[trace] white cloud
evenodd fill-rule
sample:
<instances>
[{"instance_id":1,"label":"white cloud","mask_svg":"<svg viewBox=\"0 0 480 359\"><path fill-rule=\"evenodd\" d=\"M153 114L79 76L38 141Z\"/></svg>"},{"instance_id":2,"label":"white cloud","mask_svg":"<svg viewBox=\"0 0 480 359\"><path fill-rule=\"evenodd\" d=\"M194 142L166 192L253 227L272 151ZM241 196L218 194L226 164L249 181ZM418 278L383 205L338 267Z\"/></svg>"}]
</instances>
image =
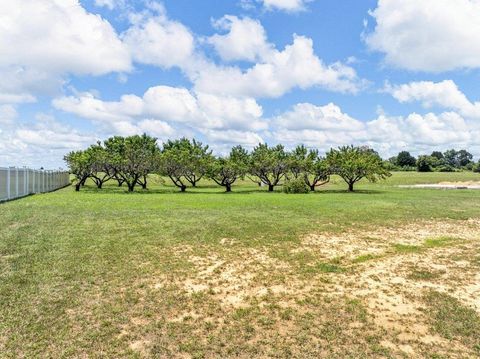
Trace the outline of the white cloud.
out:
<instances>
[{"instance_id":1,"label":"white cloud","mask_svg":"<svg viewBox=\"0 0 480 359\"><path fill-rule=\"evenodd\" d=\"M292 44L285 47L283 51L273 50L258 63L245 71L237 67L224 67L208 64L203 66L191 75L197 92L202 92L237 96L262 97L279 97L295 88L305 89L316 86L334 91L356 93L366 84L359 79L354 69L341 63L335 63L327 66L314 52L312 39L306 37L295 35Z\"/></svg>"},{"instance_id":2,"label":"white cloud","mask_svg":"<svg viewBox=\"0 0 480 359\"><path fill-rule=\"evenodd\" d=\"M14 106L10 105L0 105L0 125L11 125L17 117L17 112Z\"/></svg>"},{"instance_id":3,"label":"white cloud","mask_svg":"<svg viewBox=\"0 0 480 359\"><path fill-rule=\"evenodd\" d=\"M83 133L67 125L62 124L49 116L41 115L36 116L35 122L26 124L19 124L13 127L0 131L0 163L4 166L29 166L34 168L38 168L42 166L48 169L53 169L62 164L65 167L61 160L66 153L72 150L83 149L99 139L95 136L87 133Z\"/></svg>"},{"instance_id":4,"label":"white cloud","mask_svg":"<svg viewBox=\"0 0 480 359\"><path fill-rule=\"evenodd\" d=\"M13 5L7 1L3 0L1 5L0 22L0 73L3 80L0 84L0 97L10 97L18 100L25 96L28 100L37 93L44 94L58 88L62 83L62 77L67 74L84 75L101 75L117 71L129 71L131 67L129 52L119 38L111 25L99 16L87 12L77 0L20 0Z\"/></svg>"},{"instance_id":5,"label":"white cloud","mask_svg":"<svg viewBox=\"0 0 480 359\"><path fill-rule=\"evenodd\" d=\"M418 101L426 108L436 106L457 111L463 116L476 118L480 119L480 102L471 103L468 99L460 90L453 80L445 80L440 82L423 81L419 82L412 82L405 84L394 86L387 85L386 91L392 94L393 97L402 103Z\"/></svg>"},{"instance_id":6,"label":"white cloud","mask_svg":"<svg viewBox=\"0 0 480 359\"><path fill-rule=\"evenodd\" d=\"M306 9L306 4L313 0L260 0L263 4L266 9L271 10L281 10L289 12L295 12L302 11Z\"/></svg>"},{"instance_id":7,"label":"white cloud","mask_svg":"<svg viewBox=\"0 0 480 359\"><path fill-rule=\"evenodd\" d=\"M339 131L344 132L363 130L363 123L342 112L338 106L332 103L322 106L318 106L308 103L301 103L295 105L292 110L285 113L273 120L275 124L281 128L291 130L309 129L314 130L322 130L335 132Z\"/></svg>"},{"instance_id":8,"label":"white cloud","mask_svg":"<svg viewBox=\"0 0 480 359\"><path fill-rule=\"evenodd\" d=\"M71 96L58 98L53 101L53 107L90 120L99 121L115 129L121 130L124 134L127 130L132 132L133 127L128 127L146 118L190 126L195 129L215 129L258 130L266 128L266 123L261 119L262 109L253 98L238 98L201 93L195 94L186 89L163 86L156 86L148 89L142 97L134 95L123 95L119 101L104 101L89 93L84 93L77 96Z\"/></svg>"},{"instance_id":9,"label":"white cloud","mask_svg":"<svg viewBox=\"0 0 480 359\"><path fill-rule=\"evenodd\" d=\"M377 20L375 30L366 36L366 42L371 49L385 53L387 62L395 66L411 70L434 72L446 71L463 68L480 68L480 42L478 36L480 32L480 2L476 0L379 0L377 8L370 14Z\"/></svg>"},{"instance_id":10,"label":"white cloud","mask_svg":"<svg viewBox=\"0 0 480 359\"><path fill-rule=\"evenodd\" d=\"M305 103L295 105L292 109L272 119L273 129L270 137L277 142L283 143L290 147L303 143L310 147L318 148L324 152L333 147L349 144L368 145L378 150L385 158L396 154L403 149L417 153L429 153L434 150L443 150L454 147L471 149L476 147L477 139L480 134L480 124L465 119L460 115L454 112L445 112L440 114L428 113L424 115L413 113L404 117L400 116L395 117L380 115L376 119L368 121L359 121L342 112L338 106L331 104L320 106Z\"/></svg>"},{"instance_id":11,"label":"white cloud","mask_svg":"<svg viewBox=\"0 0 480 359\"><path fill-rule=\"evenodd\" d=\"M150 5L152 11L146 11L142 13L131 14L130 19L132 26L122 34L123 41L129 48L135 61L141 63L159 66L165 68L170 68L176 66L181 68L186 66L189 61L191 61L195 46L194 38L190 31L182 24L168 19L163 6L156 4Z\"/></svg>"},{"instance_id":12,"label":"white cloud","mask_svg":"<svg viewBox=\"0 0 480 359\"><path fill-rule=\"evenodd\" d=\"M109 9L110 10L112 10L117 7L126 5L125 4L125 0L94 0L94 2L95 6L100 7L105 7Z\"/></svg>"},{"instance_id":13,"label":"white cloud","mask_svg":"<svg viewBox=\"0 0 480 359\"><path fill-rule=\"evenodd\" d=\"M221 30L227 30L229 33L222 35L216 34L207 39L208 43L212 44L217 52L223 60L228 61L244 60L254 62L265 57L273 48L273 45L267 42L267 36L265 30L259 21L249 18L245 18L241 19L235 16L227 15L213 23L215 28Z\"/></svg>"},{"instance_id":14,"label":"white cloud","mask_svg":"<svg viewBox=\"0 0 480 359\"><path fill-rule=\"evenodd\" d=\"M258 21L247 18L240 19L234 16L225 16L213 24L217 28L227 30L227 34L217 34L205 39L203 43L212 44L222 59L228 61L246 60L255 63L252 67L245 69L236 66L218 65L210 59L195 46L195 40L191 32L184 25L168 19L164 8L158 4L149 6L153 9L139 14L131 14L132 27L121 36L128 45L136 62L154 65L165 68L177 67L183 71L193 84L195 91L233 97L279 97L295 88L307 89L314 85L334 91L355 93L365 86L365 81L360 80L352 67L339 62L327 65L314 53L312 38L294 35L293 42L280 52L273 44L268 42L265 30Z\"/></svg>"}]
</instances>

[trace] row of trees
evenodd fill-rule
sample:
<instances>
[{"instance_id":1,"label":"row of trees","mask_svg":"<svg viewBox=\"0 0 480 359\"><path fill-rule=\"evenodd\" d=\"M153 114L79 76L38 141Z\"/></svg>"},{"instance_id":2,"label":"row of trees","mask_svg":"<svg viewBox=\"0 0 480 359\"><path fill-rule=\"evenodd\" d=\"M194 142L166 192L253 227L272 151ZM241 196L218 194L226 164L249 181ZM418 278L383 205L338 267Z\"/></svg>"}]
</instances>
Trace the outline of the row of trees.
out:
<instances>
[{"instance_id":1,"label":"row of trees","mask_svg":"<svg viewBox=\"0 0 480 359\"><path fill-rule=\"evenodd\" d=\"M452 149L444 152L435 151L428 155L421 155L417 158L416 158L406 151L400 152L397 156L393 157L388 160L388 166L390 169L405 170L416 170L420 172L429 172L433 171L446 172L451 172L461 170L472 170L480 172L480 162L476 164L473 160L473 155L465 150L458 150Z\"/></svg>"},{"instance_id":2,"label":"row of trees","mask_svg":"<svg viewBox=\"0 0 480 359\"><path fill-rule=\"evenodd\" d=\"M127 137L116 136L95 144L84 150L71 152L65 156L65 160L76 179L75 184L77 192L90 177L100 189L106 181L115 180L120 187L125 184L130 192L138 185L146 190L149 173L169 178L183 193L189 185L195 187L202 178L210 179L230 192L234 183L239 179L247 178L258 184L268 186L268 191L273 191L275 187L287 181L301 182L313 192L316 187L326 184L333 174L339 175L347 184L349 191L353 191L355 183L365 178L372 182L390 176L384 162L375 150L365 147L346 146L331 150L322 158L317 150L310 150L301 145L289 152L282 145L270 146L261 143L250 153L241 146L233 147L228 156L222 157L214 156L208 146L198 141L185 138L167 141L162 147L158 146L156 139L144 134Z\"/></svg>"}]
</instances>

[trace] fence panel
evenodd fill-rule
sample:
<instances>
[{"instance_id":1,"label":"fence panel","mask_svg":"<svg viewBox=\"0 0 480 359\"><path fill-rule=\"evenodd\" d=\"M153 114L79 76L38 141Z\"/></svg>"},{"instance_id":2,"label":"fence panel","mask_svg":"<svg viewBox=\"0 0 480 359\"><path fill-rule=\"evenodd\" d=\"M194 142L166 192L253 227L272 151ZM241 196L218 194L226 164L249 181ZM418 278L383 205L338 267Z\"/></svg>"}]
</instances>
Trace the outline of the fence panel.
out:
<instances>
[{"instance_id":1,"label":"fence panel","mask_svg":"<svg viewBox=\"0 0 480 359\"><path fill-rule=\"evenodd\" d=\"M59 171L33 170L34 169L12 167L8 168L0 168L0 202L26 196L30 194L49 192L62 188L70 184L69 176L69 172Z\"/></svg>"}]
</instances>

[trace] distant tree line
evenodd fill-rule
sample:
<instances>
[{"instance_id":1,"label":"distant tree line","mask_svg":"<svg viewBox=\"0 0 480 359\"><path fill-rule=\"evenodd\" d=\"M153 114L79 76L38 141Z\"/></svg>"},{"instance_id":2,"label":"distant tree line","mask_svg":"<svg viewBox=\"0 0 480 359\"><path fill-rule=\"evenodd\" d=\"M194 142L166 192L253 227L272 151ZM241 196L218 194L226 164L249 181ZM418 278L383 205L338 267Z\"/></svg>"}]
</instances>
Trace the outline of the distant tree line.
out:
<instances>
[{"instance_id":1,"label":"distant tree line","mask_svg":"<svg viewBox=\"0 0 480 359\"><path fill-rule=\"evenodd\" d=\"M372 182L391 176L386 163L373 149L366 147L345 146L330 150L324 157L320 156L318 150L308 149L301 144L291 151L286 151L283 145L270 146L261 143L250 152L240 146L233 147L227 156L215 156L208 146L198 141L185 138L169 140L160 147L156 139L145 134L126 137L116 136L95 144L85 150L69 152L64 158L75 178L75 187L78 192L90 178L100 190L107 181L115 181L120 186L126 186L130 192L137 186L147 189L149 174L156 174L169 179L183 193L189 186L196 187L199 181L206 178L225 188L225 192L230 192L234 183L238 180L247 178L259 185L266 185L269 191L273 191L276 186L283 185L285 192L303 192L314 191L318 187L328 183L331 175L338 175L346 182L349 191L353 191L356 183L364 178Z\"/></svg>"},{"instance_id":2,"label":"distant tree line","mask_svg":"<svg viewBox=\"0 0 480 359\"><path fill-rule=\"evenodd\" d=\"M480 161L476 163L473 160L473 155L464 149L460 150L451 149L444 152L435 151L428 155L421 155L416 158L407 151L400 152L397 156L390 158L387 162L386 167L390 170L400 170L424 172L431 172L435 171L440 172L452 172L466 170L480 172Z\"/></svg>"}]
</instances>

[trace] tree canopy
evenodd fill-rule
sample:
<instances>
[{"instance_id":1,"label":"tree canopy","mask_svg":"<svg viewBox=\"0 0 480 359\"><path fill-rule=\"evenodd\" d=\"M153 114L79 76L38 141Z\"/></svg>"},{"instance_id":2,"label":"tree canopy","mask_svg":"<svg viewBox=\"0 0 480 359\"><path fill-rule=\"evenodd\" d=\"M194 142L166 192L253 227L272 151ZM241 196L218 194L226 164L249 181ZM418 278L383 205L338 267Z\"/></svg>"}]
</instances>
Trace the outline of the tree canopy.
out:
<instances>
[{"instance_id":1,"label":"tree canopy","mask_svg":"<svg viewBox=\"0 0 480 359\"><path fill-rule=\"evenodd\" d=\"M272 192L282 179L286 176L288 169L288 156L283 146L281 145L270 147L266 144L260 144L255 147L251 155L250 166L250 171L252 175L258 177L262 183L268 186L268 190Z\"/></svg>"},{"instance_id":2,"label":"tree canopy","mask_svg":"<svg viewBox=\"0 0 480 359\"><path fill-rule=\"evenodd\" d=\"M331 149L327 154L326 160L332 173L341 177L348 185L348 191L354 191L354 184L364 178L365 178L371 182L375 182L379 179L384 179L391 175L385 168L382 160L378 153L367 147L342 146L337 149Z\"/></svg>"}]
</instances>

